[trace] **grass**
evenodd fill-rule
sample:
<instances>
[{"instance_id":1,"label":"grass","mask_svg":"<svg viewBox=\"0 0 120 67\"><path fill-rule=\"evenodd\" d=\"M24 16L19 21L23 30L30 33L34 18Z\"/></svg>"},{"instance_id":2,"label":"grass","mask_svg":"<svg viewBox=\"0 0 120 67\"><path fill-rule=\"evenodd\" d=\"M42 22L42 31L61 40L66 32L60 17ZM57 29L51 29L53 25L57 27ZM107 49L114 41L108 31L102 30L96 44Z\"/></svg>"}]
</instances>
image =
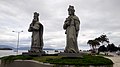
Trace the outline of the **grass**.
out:
<instances>
[{"instance_id":1,"label":"grass","mask_svg":"<svg viewBox=\"0 0 120 67\"><path fill-rule=\"evenodd\" d=\"M55 59L51 58L52 59L47 59L46 62L49 63L53 64L57 64L64 65L62 64L67 65L110 65L114 63L110 60L101 56L94 56L88 55L84 55L83 58L77 57L79 58L75 57L77 58L73 58L67 57L69 58L65 57Z\"/></svg>"},{"instance_id":2,"label":"grass","mask_svg":"<svg viewBox=\"0 0 120 67\"><path fill-rule=\"evenodd\" d=\"M29 60L34 58L30 56L16 55L18 56L12 55L8 56L7 56L0 58L3 63L6 64L13 62L15 60Z\"/></svg>"},{"instance_id":3,"label":"grass","mask_svg":"<svg viewBox=\"0 0 120 67\"><path fill-rule=\"evenodd\" d=\"M41 62L54 64L67 65L110 65L114 63L109 59L105 58L101 56L95 56L89 55L85 55L81 58L82 57L73 57L75 58L71 57L73 58L68 57L56 56L45 56L37 57L25 56L20 55L16 56L9 56L3 57L0 59L6 63L7 62L13 62L15 60L19 60L17 59L24 60L35 60Z\"/></svg>"}]
</instances>

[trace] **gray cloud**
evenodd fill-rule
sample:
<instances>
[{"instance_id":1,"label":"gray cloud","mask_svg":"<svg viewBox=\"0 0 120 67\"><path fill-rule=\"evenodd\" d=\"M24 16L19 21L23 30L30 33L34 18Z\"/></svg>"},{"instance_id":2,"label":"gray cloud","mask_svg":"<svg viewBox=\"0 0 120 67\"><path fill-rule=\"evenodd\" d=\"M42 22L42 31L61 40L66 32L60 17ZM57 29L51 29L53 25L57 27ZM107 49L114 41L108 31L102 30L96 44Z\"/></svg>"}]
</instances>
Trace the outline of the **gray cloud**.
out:
<instances>
[{"instance_id":1,"label":"gray cloud","mask_svg":"<svg viewBox=\"0 0 120 67\"><path fill-rule=\"evenodd\" d=\"M0 25L1 23L0 30L0 41L2 45L4 40L4 44L8 44L11 43L15 45L15 42L17 37L17 33L10 32L13 30L18 31L19 31L23 30L24 32L20 34L21 40L21 45L30 45L31 35L31 33L27 32L28 27L32 20L33 15L33 11L34 13L36 11L40 13L40 21L44 26L44 47L59 48L64 48L65 46L65 36L64 31L62 27L65 19L68 15L67 13L67 9L70 4L74 6L76 11L75 13L80 19L81 23L80 27L80 31L78 39L78 42L81 49L82 49L83 45L87 48L86 43L89 39L93 39L99 36L104 33L107 34L110 39L110 41L116 44L117 45L119 44L120 34L119 35L120 23L120 19L119 21L120 14L120 10L119 6L120 6L119 2L120 2L119 0L78 0L77 1L73 0L32 0L9 0L1 0L0 3Z\"/></svg>"}]
</instances>

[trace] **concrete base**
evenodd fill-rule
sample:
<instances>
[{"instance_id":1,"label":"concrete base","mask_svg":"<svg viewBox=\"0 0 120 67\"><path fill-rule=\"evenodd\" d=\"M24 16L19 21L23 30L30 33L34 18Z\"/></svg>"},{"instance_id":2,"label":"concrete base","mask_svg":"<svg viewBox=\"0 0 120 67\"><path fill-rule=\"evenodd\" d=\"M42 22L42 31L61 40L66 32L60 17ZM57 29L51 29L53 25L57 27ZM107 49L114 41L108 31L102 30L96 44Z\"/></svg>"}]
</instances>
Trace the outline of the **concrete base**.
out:
<instances>
[{"instance_id":1,"label":"concrete base","mask_svg":"<svg viewBox=\"0 0 120 67\"><path fill-rule=\"evenodd\" d=\"M23 52L22 55L26 55L33 56L42 56L42 53L33 53L27 52Z\"/></svg>"},{"instance_id":2,"label":"concrete base","mask_svg":"<svg viewBox=\"0 0 120 67\"><path fill-rule=\"evenodd\" d=\"M33 52L29 50L27 51L29 52L23 52L22 55L26 55L33 56L41 56L45 54L45 51L39 52Z\"/></svg>"},{"instance_id":3,"label":"concrete base","mask_svg":"<svg viewBox=\"0 0 120 67\"><path fill-rule=\"evenodd\" d=\"M83 55L83 53L66 53L62 52L64 53L59 53L58 56L71 57L82 57Z\"/></svg>"}]
</instances>

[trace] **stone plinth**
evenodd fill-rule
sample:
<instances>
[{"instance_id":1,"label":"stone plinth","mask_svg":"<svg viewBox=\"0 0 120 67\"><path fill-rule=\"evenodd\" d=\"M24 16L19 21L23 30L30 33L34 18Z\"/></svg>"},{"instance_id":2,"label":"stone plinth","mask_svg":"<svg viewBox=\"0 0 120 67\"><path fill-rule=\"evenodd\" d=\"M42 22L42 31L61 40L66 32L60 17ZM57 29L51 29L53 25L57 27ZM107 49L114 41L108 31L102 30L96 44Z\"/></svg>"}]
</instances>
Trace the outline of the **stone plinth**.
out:
<instances>
[{"instance_id":1,"label":"stone plinth","mask_svg":"<svg viewBox=\"0 0 120 67\"><path fill-rule=\"evenodd\" d=\"M26 55L33 56L41 56L43 54L41 53L33 53L27 52L23 52L22 55Z\"/></svg>"},{"instance_id":2,"label":"stone plinth","mask_svg":"<svg viewBox=\"0 0 120 67\"><path fill-rule=\"evenodd\" d=\"M62 52L64 53L59 53L58 56L71 57L82 57L83 55L83 53L66 53Z\"/></svg>"}]
</instances>

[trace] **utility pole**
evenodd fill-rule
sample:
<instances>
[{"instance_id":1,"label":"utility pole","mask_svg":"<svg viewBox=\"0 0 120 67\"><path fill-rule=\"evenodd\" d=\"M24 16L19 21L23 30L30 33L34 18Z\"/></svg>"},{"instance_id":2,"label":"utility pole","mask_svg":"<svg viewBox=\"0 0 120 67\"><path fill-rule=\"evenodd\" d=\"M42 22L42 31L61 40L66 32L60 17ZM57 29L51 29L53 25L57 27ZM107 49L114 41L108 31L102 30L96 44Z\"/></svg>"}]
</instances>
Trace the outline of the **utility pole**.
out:
<instances>
[{"instance_id":1,"label":"utility pole","mask_svg":"<svg viewBox=\"0 0 120 67\"><path fill-rule=\"evenodd\" d=\"M24 32L22 31L17 32L19 31L13 31L11 32L16 32L17 34L17 52L16 50L18 56L18 52L19 40L19 36L21 32Z\"/></svg>"}]
</instances>

